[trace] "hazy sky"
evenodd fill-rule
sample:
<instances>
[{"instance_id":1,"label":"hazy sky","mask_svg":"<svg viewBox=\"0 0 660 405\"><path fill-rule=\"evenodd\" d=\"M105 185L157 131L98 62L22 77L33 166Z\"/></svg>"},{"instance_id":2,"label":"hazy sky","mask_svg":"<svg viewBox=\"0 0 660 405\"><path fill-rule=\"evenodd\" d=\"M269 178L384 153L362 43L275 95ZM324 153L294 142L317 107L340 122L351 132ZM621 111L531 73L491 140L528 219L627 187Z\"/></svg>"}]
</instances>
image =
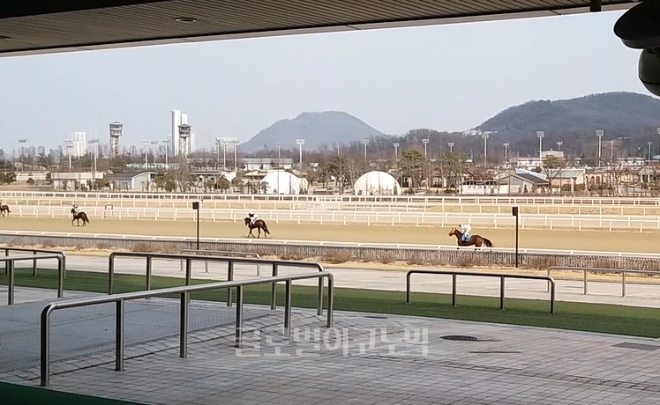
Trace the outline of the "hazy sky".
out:
<instances>
[{"instance_id":1,"label":"hazy sky","mask_svg":"<svg viewBox=\"0 0 660 405\"><path fill-rule=\"evenodd\" d=\"M251 39L22 57L0 58L0 71L4 93L0 100L0 146L9 151L18 146L18 139L27 138L30 145L56 146L78 129L88 132L88 139L96 136L107 143L108 123L116 120L124 123L123 145L144 139L161 140L169 135L170 109L178 109L188 114L199 145L211 145L215 137L234 136L243 142L279 119L292 118L305 111L345 110L386 134L401 134L412 128L431 128L439 130L465 130L477 125L507 107L536 99L561 99L608 91L631 91L646 93L636 76L639 51L627 49L611 31L621 12L600 13L428 27Z\"/></svg>"}]
</instances>

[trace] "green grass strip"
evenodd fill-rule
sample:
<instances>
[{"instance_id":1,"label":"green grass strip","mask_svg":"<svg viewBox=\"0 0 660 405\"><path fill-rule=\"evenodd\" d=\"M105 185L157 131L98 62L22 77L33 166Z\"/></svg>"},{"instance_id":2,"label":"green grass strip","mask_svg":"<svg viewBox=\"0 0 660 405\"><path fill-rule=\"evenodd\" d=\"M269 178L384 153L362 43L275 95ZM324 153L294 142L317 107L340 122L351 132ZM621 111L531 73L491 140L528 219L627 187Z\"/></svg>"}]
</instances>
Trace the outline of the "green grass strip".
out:
<instances>
[{"instance_id":1,"label":"green grass strip","mask_svg":"<svg viewBox=\"0 0 660 405\"><path fill-rule=\"evenodd\" d=\"M335 310L417 316L553 328L582 331L656 338L660 337L660 309L630 306L565 302L556 302L556 314L550 314L548 300L515 299L506 299L504 311L499 310L499 298L459 295L456 308L451 306L451 296L447 294L423 293L412 293L411 304L405 304L405 292L343 288L335 288ZM98 272L68 271L65 286L65 290L107 293L107 274ZM37 278L32 277L31 269L20 269L15 273L16 286L53 289L56 285L56 271L41 270ZM316 308L316 287L294 285L292 302L295 307ZM145 276L136 275L117 274L115 278L115 293L144 290ZM245 304L270 304L270 284L245 287ZM181 278L153 276L152 290L183 285L185 281ZM226 301L226 289L192 294L192 298L197 300ZM284 285L279 285L278 303L283 306L284 296ZM8 277L0 270L0 284L6 285ZM193 284L205 283L210 281L194 279Z\"/></svg>"}]
</instances>

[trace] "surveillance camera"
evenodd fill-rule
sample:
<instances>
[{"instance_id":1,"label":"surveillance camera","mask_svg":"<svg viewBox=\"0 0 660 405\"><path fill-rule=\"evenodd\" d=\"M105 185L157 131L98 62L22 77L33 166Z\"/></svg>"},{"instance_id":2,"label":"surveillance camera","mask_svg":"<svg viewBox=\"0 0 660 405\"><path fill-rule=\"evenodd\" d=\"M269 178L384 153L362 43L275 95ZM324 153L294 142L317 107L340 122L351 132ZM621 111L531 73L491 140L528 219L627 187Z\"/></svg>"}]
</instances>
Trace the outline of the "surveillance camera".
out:
<instances>
[{"instance_id":1,"label":"surveillance camera","mask_svg":"<svg viewBox=\"0 0 660 405\"><path fill-rule=\"evenodd\" d=\"M614 33L629 48L642 50L638 65L639 78L648 91L657 96L660 96L660 0L646 0L630 9L623 15L619 18L614 27Z\"/></svg>"}]
</instances>

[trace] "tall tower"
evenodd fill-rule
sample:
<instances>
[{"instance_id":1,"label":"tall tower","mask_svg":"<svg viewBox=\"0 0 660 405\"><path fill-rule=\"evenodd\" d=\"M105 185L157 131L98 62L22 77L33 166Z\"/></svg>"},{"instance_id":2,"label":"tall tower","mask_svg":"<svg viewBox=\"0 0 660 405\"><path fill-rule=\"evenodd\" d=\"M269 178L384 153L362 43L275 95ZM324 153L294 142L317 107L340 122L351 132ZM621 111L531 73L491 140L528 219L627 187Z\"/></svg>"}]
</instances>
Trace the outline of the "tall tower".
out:
<instances>
[{"instance_id":1,"label":"tall tower","mask_svg":"<svg viewBox=\"0 0 660 405\"><path fill-rule=\"evenodd\" d=\"M186 157L192 152L189 150L190 142L191 126L187 124L183 124L179 126L178 136L179 134L178 154L184 157Z\"/></svg>"},{"instance_id":2,"label":"tall tower","mask_svg":"<svg viewBox=\"0 0 660 405\"><path fill-rule=\"evenodd\" d=\"M109 124L110 150L110 157L114 158L120 155L119 143L119 139L122 135L123 129L123 124L117 122L113 122Z\"/></svg>"},{"instance_id":3,"label":"tall tower","mask_svg":"<svg viewBox=\"0 0 660 405\"><path fill-rule=\"evenodd\" d=\"M177 110L171 110L171 151L173 156L177 156L179 153L179 147L180 143L179 138L179 128L182 123L182 116L181 111Z\"/></svg>"}]
</instances>

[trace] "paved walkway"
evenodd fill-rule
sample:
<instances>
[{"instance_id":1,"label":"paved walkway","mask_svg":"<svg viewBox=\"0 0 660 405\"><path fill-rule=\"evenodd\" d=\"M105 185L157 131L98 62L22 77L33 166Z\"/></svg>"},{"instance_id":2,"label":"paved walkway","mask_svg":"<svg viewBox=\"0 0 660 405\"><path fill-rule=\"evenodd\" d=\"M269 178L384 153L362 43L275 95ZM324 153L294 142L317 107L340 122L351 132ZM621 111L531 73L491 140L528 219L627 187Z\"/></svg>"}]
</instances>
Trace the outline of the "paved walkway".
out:
<instances>
[{"instance_id":1,"label":"paved walkway","mask_svg":"<svg viewBox=\"0 0 660 405\"><path fill-rule=\"evenodd\" d=\"M660 344L654 340L536 328L395 316L374 317L367 314L335 312L335 330L324 328L325 319L308 310L295 310L292 319L294 330L289 340L282 337L282 311L245 321L245 347L239 350L233 347L233 325L221 325L211 329L192 332L189 336L189 357L178 358L178 336L138 344L126 348L125 371L114 372L112 344L103 352L52 362L51 389L160 405L348 404L529 405L651 405L660 402L660 378L656 372L660 367ZM34 385L38 384L38 367L0 373L3 381ZM65 321L52 336L64 343L63 335L73 328L78 335L91 328L79 329ZM221 316L230 309L193 301L192 311L211 307ZM453 341L442 338L451 335L470 336L473 341Z\"/></svg>"},{"instance_id":2,"label":"paved walkway","mask_svg":"<svg viewBox=\"0 0 660 405\"><path fill-rule=\"evenodd\" d=\"M600 303L653 307L660 307L660 285L639 284L627 283L626 297L621 297L621 282L588 282L589 295L583 295L583 281L568 281L558 280L557 285L557 299L561 301ZM405 291L405 272L333 268L329 268L335 277L337 287L401 291ZM548 299L549 295L545 280L506 280L506 297L513 298ZM499 279L487 277L458 277L458 294L490 296L499 296ZM451 293L451 277L438 275L412 275L412 292L424 292ZM70 269L103 272L108 272L108 259L104 257L67 255L67 265ZM226 278L228 266L224 263L209 263L207 269L203 262L193 262L193 278L221 279ZM153 266L153 276L185 277L180 262L169 260L155 260ZM116 273L145 275L145 259L119 258L116 262ZM235 265L235 279L253 278L258 274L256 265ZM292 274L316 270L290 267L279 267L279 275ZM271 275L271 267L262 265L259 272L259 276L266 277ZM315 285L316 280L302 280L295 283L302 285ZM0 305L6 302L5 292L0 286ZM48 263L44 261L43 267L47 267Z\"/></svg>"},{"instance_id":3,"label":"paved walkway","mask_svg":"<svg viewBox=\"0 0 660 405\"><path fill-rule=\"evenodd\" d=\"M202 325L188 334L189 357L178 358L176 300L156 300L141 302L132 313L160 314L150 322L126 321L127 335L142 334L147 337L127 341L125 371L114 372L113 315L97 316L103 309L89 309L90 313L56 318L51 337L60 354L53 359L51 385L53 389L156 405L220 405L289 404L470 405L650 405L660 403L660 340L536 328L411 317L335 311L334 329L325 329L325 316L318 317L313 310L293 309L291 338L282 336L283 310L271 311L261 306L246 305L246 310L256 315L245 320L244 349L234 349L233 309L215 303L191 302L192 325ZM39 374L32 341L38 332L38 311L46 301L0 307L0 359L8 359L0 372L1 381L37 385ZM403 273L333 269L340 286L403 289ZM496 280L459 280L461 291L497 294ZM70 268L105 271L106 259L69 255ZM415 290L446 290L449 282L417 276ZM546 295L544 282L535 285L536 291L525 292L526 285L510 281L510 296ZM154 274L182 276L177 263L156 262ZM31 301L55 293L19 288L16 301ZM134 259L117 263L121 273L143 273L142 264ZM222 277L225 273L221 267L212 265L206 274L203 264L195 268L195 276ZM646 300L642 286L629 286L632 296L622 301ZM592 283L592 289L614 294L619 291L616 284ZM580 297L569 282L559 284L564 298ZM255 266L238 268L238 278L256 276ZM16 328L8 328L1 318L16 323ZM446 340L447 336L463 336L465 340ZM621 298L593 295L606 301ZM16 317L16 311L33 313ZM284 268L282 273L302 270ZM267 269L261 269L261 276L269 275ZM22 364L19 356L30 357ZM28 344L30 351L17 347ZM212 327L203 327L210 319ZM494 286L487 290L484 283ZM159 333L164 337L152 339Z\"/></svg>"}]
</instances>

